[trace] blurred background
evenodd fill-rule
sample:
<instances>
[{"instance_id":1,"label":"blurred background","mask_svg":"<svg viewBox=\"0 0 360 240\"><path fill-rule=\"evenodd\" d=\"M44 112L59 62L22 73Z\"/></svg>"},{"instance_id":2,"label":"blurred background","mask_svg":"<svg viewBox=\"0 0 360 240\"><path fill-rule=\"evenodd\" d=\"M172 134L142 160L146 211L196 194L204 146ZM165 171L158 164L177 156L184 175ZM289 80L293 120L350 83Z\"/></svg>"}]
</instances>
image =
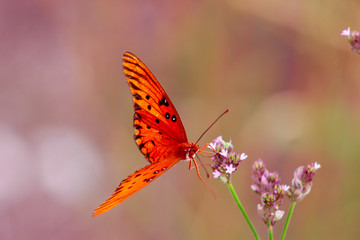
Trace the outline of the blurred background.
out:
<instances>
[{"instance_id":1,"label":"blurred background","mask_svg":"<svg viewBox=\"0 0 360 240\"><path fill-rule=\"evenodd\" d=\"M271 171L278 171L284 184L290 184L294 171L298 166L317 161L322 166L316 175L311 193L297 205L288 231L287 239L356 239L360 233L358 225L360 188L357 182L360 166L360 56L350 50L346 37L340 36L341 31L349 27L360 30L359 1L311 1L251 0L155 1L144 0L124 1L46 1L1 0L0 8L0 239L253 239L252 234L225 185L212 178L207 181L217 194L217 199L213 198L210 192L198 179L194 170L188 172L188 163L182 161L153 183L112 210L94 219L91 215L94 209L107 198L125 177L147 164L134 142L132 122L133 112L131 95L122 71L122 52L131 51L144 61L158 79L171 98L181 116L190 141L195 141L218 115L227 108L232 108L201 140L202 146L220 135L226 140L231 139L237 152L245 152L250 157L242 163L232 179L241 200L262 239L267 239L266 228L256 212L259 197L250 190L252 163L260 157ZM279 239L286 218L275 224L275 239ZM290 203L286 200L281 208L287 212Z\"/></svg>"}]
</instances>

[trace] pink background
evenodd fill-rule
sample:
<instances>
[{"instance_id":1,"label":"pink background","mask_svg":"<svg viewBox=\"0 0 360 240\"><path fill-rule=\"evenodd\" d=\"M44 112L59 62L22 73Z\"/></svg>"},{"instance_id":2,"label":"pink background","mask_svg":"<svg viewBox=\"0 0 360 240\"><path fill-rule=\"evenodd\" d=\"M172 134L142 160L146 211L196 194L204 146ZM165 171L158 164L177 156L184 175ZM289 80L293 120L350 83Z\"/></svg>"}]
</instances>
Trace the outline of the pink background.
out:
<instances>
[{"instance_id":1,"label":"pink background","mask_svg":"<svg viewBox=\"0 0 360 240\"><path fill-rule=\"evenodd\" d=\"M349 26L360 31L359 1L351 0L345 2L330 0L325 3L314 1L252 1L248 0L200 1L49 1L1 0L0 8L0 239L252 239L252 234L225 186L214 178L207 181L217 194L216 200L197 178L195 171L188 171L188 163L181 162L163 176L135 195L107 213L95 218L91 217L92 211L109 196L122 179L147 163L133 142L131 95L122 72L121 61L123 51L131 51L141 58L158 78L180 113L190 141L195 141L216 117L228 107L232 110L208 132L201 142L202 146L219 135L232 140L235 150L249 155L233 176L233 183L244 206L263 239L267 238L265 226L255 212L258 198L250 189L252 163L261 157L271 171L278 171L284 184L290 184L294 170L299 166L317 161L322 165L316 176L311 194L296 206L288 233L288 239L356 239L360 233L358 225L360 188L358 182L360 163L360 56L352 51L341 31ZM275 238L279 238L284 223L284 219L275 225ZM287 200L281 208L287 211L290 205Z\"/></svg>"}]
</instances>

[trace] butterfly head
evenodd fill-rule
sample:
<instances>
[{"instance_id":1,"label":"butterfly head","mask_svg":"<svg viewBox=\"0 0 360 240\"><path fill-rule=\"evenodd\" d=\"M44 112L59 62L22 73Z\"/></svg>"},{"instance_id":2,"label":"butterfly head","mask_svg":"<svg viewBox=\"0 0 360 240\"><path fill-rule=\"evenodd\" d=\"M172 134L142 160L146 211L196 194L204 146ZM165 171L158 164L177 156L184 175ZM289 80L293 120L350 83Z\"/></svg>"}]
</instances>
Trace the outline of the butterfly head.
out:
<instances>
[{"instance_id":1,"label":"butterfly head","mask_svg":"<svg viewBox=\"0 0 360 240\"><path fill-rule=\"evenodd\" d=\"M200 147L195 143L188 143L188 146L184 149L185 155L185 159L188 160L192 159L197 152L198 152Z\"/></svg>"}]
</instances>

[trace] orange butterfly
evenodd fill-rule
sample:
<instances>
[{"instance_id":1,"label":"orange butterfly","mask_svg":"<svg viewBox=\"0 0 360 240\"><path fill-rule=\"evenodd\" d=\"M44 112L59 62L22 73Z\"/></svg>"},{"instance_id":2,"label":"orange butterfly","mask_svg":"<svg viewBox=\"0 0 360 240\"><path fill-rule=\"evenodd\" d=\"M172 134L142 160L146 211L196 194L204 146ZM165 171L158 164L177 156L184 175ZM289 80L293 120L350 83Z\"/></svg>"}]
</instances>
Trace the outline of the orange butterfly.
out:
<instances>
[{"instance_id":1,"label":"orange butterfly","mask_svg":"<svg viewBox=\"0 0 360 240\"><path fill-rule=\"evenodd\" d=\"M133 125L135 129L135 141L141 151L150 164L132 174L122 181L111 196L94 211L93 216L99 215L107 211L126 199L144 187L177 163L181 160L189 159L194 161L198 176L204 182L200 176L197 164L193 156L199 151L199 146L195 143L189 143L180 117L170 99L155 77L142 61L133 54L129 52L125 52L123 56L123 69L133 97L134 117Z\"/></svg>"}]
</instances>

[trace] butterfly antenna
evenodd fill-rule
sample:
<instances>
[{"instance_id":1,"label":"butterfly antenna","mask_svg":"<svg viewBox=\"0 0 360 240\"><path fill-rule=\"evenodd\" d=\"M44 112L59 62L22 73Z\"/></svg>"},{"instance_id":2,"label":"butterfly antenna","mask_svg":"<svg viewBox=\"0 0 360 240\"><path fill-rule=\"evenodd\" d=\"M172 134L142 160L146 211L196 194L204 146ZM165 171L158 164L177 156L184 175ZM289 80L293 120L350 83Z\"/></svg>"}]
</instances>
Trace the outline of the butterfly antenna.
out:
<instances>
[{"instance_id":1,"label":"butterfly antenna","mask_svg":"<svg viewBox=\"0 0 360 240\"><path fill-rule=\"evenodd\" d=\"M227 109L213 122L203 133L196 142L196 145L200 140L211 127L224 115L230 111L229 107L228 109Z\"/></svg>"}]
</instances>

